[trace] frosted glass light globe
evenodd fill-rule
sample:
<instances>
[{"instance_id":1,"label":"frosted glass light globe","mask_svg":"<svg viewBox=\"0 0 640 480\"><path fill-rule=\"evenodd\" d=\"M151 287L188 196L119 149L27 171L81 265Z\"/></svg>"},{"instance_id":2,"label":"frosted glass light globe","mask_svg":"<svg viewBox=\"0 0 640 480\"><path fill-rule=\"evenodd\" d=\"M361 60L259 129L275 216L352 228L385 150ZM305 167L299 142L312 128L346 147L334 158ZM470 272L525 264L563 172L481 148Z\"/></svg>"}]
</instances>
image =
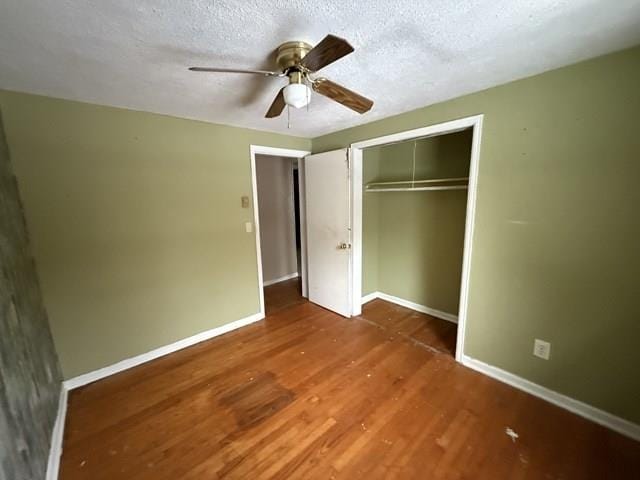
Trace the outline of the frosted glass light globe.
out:
<instances>
[{"instance_id":1,"label":"frosted glass light globe","mask_svg":"<svg viewBox=\"0 0 640 480\"><path fill-rule=\"evenodd\" d=\"M284 90L284 99L286 104L292 107L297 108L301 108L305 106L309 103L310 99L310 95L311 91L307 85L300 83L293 83L286 86Z\"/></svg>"}]
</instances>

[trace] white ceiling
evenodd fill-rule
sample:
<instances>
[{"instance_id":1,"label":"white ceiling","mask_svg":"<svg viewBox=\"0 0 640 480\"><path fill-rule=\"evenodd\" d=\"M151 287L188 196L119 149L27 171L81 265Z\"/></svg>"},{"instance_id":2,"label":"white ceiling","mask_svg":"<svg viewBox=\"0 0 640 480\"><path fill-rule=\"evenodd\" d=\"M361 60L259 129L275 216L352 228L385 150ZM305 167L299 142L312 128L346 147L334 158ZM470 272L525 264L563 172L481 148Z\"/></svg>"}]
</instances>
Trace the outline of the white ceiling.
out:
<instances>
[{"instance_id":1,"label":"white ceiling","mask_svg":"<svg viewBox=\"0 0 640 480\"><path fill-rule=\"evenodd\" d=\"M28 92L246 127L312 137L424 106L640 43L640 0L372 0L368 2L336 0L191 0L1 0L0 5L0 88ZM242 75L187 72L188 65L274 69L272 51L285 40L304 40L315 45L329 32L348 39L357 51L322 70L322 74L375 100L373 110L362 116L315 94L308 110L291 111L291 129L287 129L286 114L271 120L262 117L285 80Z\"/></svg>"}]
</instances>

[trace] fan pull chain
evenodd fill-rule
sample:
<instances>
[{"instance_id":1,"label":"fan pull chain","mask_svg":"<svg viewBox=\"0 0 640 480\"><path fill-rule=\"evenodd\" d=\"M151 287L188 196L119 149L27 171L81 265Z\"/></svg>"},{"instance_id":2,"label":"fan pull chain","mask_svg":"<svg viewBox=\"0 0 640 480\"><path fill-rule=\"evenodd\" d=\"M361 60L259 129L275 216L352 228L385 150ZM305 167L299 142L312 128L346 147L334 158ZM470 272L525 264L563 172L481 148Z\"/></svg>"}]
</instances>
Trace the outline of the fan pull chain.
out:
<instances>
[{"instance_id":1,"label":"fan pull chain","mask_svg":"<svg viewBox=\"0 0 640 480\"><path fill-rule=\"evenodd\" d=\"M290 119L290 108L288 104L287 107L287 128L289 129L291 128Z\"/></svg>"}]
</instances>

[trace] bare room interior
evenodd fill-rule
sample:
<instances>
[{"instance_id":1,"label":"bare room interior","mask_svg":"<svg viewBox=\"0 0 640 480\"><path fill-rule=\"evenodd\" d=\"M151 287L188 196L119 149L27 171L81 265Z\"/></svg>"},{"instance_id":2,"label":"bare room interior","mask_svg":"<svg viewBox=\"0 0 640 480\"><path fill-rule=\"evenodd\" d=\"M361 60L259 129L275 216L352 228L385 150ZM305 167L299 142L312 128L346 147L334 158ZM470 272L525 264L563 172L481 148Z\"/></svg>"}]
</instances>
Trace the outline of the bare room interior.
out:
<instances>
[{"instance_id":1,"label":"bare room interior","mask_svg":"<svg viewBox=\"0 0 640 480\"><path fill-rule=\"evenodd\" d=\"M640 478L640 309L638 305L640 172L640 0L387 2L281 1L104 2L4 0L0 10L0 480L345 479L599 480Z\"/></svg>"}]
</instances>

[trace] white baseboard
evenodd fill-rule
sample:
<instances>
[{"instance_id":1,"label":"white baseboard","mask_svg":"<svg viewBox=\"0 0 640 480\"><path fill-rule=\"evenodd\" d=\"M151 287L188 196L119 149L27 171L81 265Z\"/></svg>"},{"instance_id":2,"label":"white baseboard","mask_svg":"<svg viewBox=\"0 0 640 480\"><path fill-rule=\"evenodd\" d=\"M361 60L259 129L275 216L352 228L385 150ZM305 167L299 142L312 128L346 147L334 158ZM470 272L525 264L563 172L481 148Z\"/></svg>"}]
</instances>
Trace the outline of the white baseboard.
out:
<instances>
[{"instance_id":1,"label":"white baseboard","mask_svg":"<svg viewBox=\"0 0 640 480\"><path fill-rule=\"evenodd\" d=\"M299 277L299 273L298 272L294 272L294 273L286 275L282 277L271 280L265 281L264 280L263 285L264 287L268 286L288 280Z\"/></svg>"},{"instance_id":2,"label":"white baseboard","mask_svg":"<svg viewBox=\"0 0 640 480\"><path fill-rule=\"evenodd\" d=\"M369 302L379 297L379 292L373 292L369 294L362 297L361 300L361 304L364 304Z\"/></svg>"},{"instance_id":3,"label":"white baseboard","mask_svg":"<svg viewBox=\"0 0 640 480\"><path fill-rule=\"evenodd\" d=\"M170 344L158 348L143 354L120 361L112 365L66 380L63 384L68 391L88 384L109 376L131 368L198 343L229 332L258 321L264 318L264 313L257 313L252 315L210 330L205 331Z\"/></svg>"},{"instance_id":4,"label":"white baseboard","mask_svg":"<svg viewBox=\"0 0 640 480\"><path fill-rule=\"evenodd\" d=\"M455 323L458 323L458 319L457 315L435 309L422 305L397 297L380 292L374 292L365 296L361 300L362 304L366 303L377 298L423 313L445 320Z\"/></svg>"},{"instance_id":5,"label":"white baseboard","mask_svg":"<svg viewBox=\"0 0 640 480\"><path fill-rule=\"evenodd\" d=\"M636 424L594 407L544 387L501 369L463 354L462 364L470 368L549 402L564 409L568 410L587 419L633 439L640 441L640 425Z\"/></svg>"},{"instance_id":6,"label":"white baseboard","mask_svg":"<svg viewBox=\"0 0 640 480\"><path fill-rule=\"evenodd\" d=\"M67 407L67 400L68 392L64 385L62 385L59 398L57 415L52 432L50 449L45 480L57 480L59 470L60 458L62 454L64 431Z\"/></svg>"}]
</instances>

